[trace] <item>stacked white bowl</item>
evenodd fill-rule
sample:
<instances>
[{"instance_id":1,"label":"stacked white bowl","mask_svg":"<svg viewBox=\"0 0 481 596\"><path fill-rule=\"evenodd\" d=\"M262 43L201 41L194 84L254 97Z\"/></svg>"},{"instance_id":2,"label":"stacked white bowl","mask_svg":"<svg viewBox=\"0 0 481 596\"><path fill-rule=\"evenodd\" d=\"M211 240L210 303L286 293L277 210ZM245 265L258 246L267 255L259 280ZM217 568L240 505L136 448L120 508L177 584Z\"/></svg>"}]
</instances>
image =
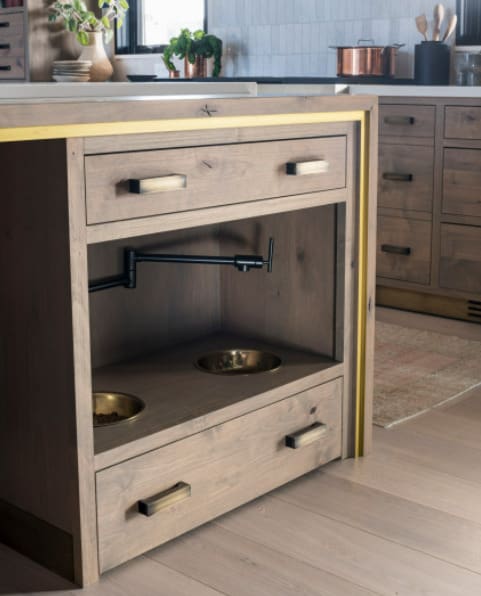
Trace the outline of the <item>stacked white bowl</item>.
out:
<instances>
[{"instance_id":1,"label":"stacked white bowl","mask_svg":"<svg viewBox=\"0 0 481 596\"><path fill-rule=\"evenodd\" d=\"M85 82L89 80L90 76L90 69L92 65L92 61L80 60L58 60L53 62L52 78L58 82Z\"/></svg>"}]
</instances>

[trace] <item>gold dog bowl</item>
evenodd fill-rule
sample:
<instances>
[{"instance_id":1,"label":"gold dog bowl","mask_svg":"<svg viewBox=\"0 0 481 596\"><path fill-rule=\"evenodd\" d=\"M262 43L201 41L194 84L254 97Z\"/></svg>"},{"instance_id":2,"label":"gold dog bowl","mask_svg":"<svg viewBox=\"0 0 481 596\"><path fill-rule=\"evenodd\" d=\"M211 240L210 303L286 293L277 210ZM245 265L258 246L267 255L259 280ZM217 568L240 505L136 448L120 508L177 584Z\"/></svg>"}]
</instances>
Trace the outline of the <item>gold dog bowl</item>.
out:
<instances>
[{"instance_id":1,"label":"gold dog bowl","mask_svg":"<svg viewBox=\"0 0 481 596\"><path fill-rule=\"evenodd\" d=\"M127 394L111 392L95 392L93 395L93 417L94 427L103 427L131 420L140 414L145 407L144 402L137 397Z\"/></svg>"},{"instance_id":2,"label":"gold dog bowl","mask_svg":"<svg viewBox=\"0 0 481 596\"><path fill-rule=\"evenodd\" d=\"M257 350L241 349L232 349L213 352L202 356L196 360L195 365L201 370L212 374L235 375L252 374L277 370L281 365L282 361L279 357L271 353Z\"/></svg>"}]
</instances>

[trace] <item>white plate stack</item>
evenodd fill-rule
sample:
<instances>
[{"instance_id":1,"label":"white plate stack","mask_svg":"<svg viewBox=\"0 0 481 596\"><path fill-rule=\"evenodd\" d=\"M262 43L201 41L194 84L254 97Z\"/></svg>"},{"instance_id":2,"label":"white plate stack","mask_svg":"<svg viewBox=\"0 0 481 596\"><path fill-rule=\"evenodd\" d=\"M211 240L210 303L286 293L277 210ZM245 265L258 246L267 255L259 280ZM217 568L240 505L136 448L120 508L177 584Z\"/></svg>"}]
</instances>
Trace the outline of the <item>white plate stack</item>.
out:
<instances>
[{"instance_id":1,"label":"white plate stack","mask_svg":"<svg viewBox=\"0 0 481 596\"><path fill-rule=\"evenodd\" d=\"M87 82L90 77L90 69L92 65L92 61L78 60L59 60L53 62L52 78L58 82Z\"/></svg>"}]
</instances>

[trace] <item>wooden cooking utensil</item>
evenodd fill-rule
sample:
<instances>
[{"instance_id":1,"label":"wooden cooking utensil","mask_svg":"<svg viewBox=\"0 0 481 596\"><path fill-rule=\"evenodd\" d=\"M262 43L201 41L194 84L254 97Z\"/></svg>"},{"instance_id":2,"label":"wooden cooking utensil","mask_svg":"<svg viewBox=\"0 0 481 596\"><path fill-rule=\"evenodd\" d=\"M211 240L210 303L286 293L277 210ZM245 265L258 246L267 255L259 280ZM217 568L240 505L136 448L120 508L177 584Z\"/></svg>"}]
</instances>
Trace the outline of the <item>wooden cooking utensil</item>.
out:
<instances>
[{"instance_id":1,"label":"wooden cooking utensil","mask_svg":"<svg viewBox=\"0 0 481 596\"><path fill-rule=\"evenodd\" d=\"M444 18L445 12L445 7L441 4L436 4L434 8L434 12L433 14L434 18L433 27L433 41L440 41L440 31L442 22Z\"/></svg>"},{"instance_id":2,"label":"wooden cooking utensil","mask_svg":"<svg viewBox=\"0 0 481 596\"><path fill-rule=\"evenodd\" d=\"M424 14L415 18L416 26L418 31L423 35L425 40L428 41L427 34L428 25L426 15Z\"/></svg>"},{"instance_id":3,"label":"wooden cooking utensil","mask_svg":"<svg viewBox=\"0 0 481 596\"><path fill-rule=\"evenodd\" d=\"M448 26L443 36L442 41L444 42L448 40L451 35L452 35L456 28L457 22L457 15L453 14L450 18L448 24Z\"/></svg>"}]
</instances>

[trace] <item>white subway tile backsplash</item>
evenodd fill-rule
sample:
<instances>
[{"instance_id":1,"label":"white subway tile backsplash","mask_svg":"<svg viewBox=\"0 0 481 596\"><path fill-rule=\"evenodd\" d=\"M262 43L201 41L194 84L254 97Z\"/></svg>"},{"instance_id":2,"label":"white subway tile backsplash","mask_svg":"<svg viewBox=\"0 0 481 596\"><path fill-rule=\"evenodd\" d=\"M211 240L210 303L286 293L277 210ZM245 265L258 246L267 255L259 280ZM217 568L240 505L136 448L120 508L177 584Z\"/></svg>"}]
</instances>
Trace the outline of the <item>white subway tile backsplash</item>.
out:
<instances>
[{"instance_id":1,"label":"white subway tile backsplash","mask_svg":"<svg viewBox=\"0 0 481 596\"><path fill-rule=\"evenodd\" d=\"M225 51L224 74L228 76L336 76L336 51L328 49L330 45L355 45L359 39L374 39L376 44L406 43L406 47L398 53L398 76L413 76L414 45L422 41L413 21L420 14L425 13L430 23L435 2L426 0L208 0L209 30L223 39ZM455 9L455 0L446 0L444 4L449 16Z\"/></svg>"}]
</instances>

